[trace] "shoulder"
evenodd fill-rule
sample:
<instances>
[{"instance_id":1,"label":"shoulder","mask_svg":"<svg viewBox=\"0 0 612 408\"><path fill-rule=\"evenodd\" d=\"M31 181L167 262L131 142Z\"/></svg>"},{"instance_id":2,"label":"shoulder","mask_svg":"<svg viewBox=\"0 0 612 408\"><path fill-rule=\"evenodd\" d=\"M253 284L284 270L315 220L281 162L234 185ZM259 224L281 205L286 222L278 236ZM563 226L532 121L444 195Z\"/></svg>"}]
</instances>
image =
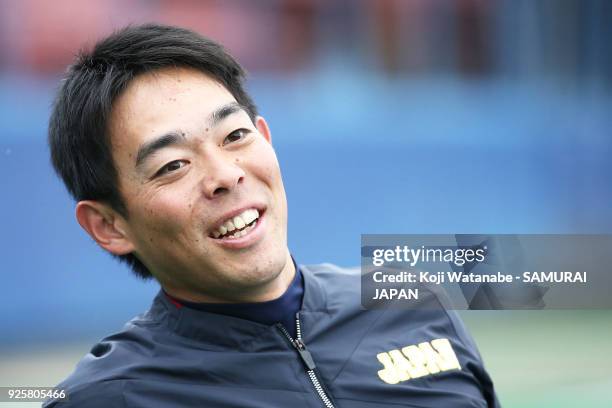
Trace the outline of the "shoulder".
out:
<instances>
[{"instance_id":1,"label":"shoulder","mask_svg":"<svg viewBox=\"0 0 612 408\"><path fill-rule=\"evenodd\" d=\"M391 302L372 308L366 308L369 302L362 302L362 277L371 282L370 274L362 275L360 266L347 268L328 263L313 265L300 265L301 270L313 280L317 282L319 289L326 293L328 308L342 310L352 309L354 313L363 313L378 314L378 327L384 327L386 331L403 330L409 328L424 335L424 339L434 336L450 338L461 348L463 353L473 358L480 358L475 344L459 315L455 311L448 308L450 303L445 293L439 289L431 286L419 286L422 298L413 304L407 305Z\"/></svg>"},{"instance_id":2,"label":"shoulder","mask_svg":"<svg viewBox=\"0 0 612 408\"><path fill-rule=\"evenodd\" d=\"M300 269L305 276L305 280L309 278L316 282L316 284L326 291L333 291L358 292L360 289L360 282L361 272L360 267L343 267L329 263L321 263L323 264L304 265L300 265Z\"/></svg>"},{"instance_id":3,"label":"shoulder","mask_svg":"<svg viewBox=\"0 0 612 408\"><path fill-rule=\"evenodd\" d=\"M320 263L322 264L300 265L300 270L313 276L321 280L345 280L347 279L352 280L357 279L357 283L359 283L360 271L360 267L343 267L330 263Z\"/></svg>"},{"instance_id":4,"label":"shoulder","mask_svg":"<svg viewBox=\"0 0 612 408\"><path fill-rule=\"evenodd\" d=\"M357 310L361 309L361 300L360 293L361 289L360 278L361 275L359 267L352 267L348 268L328 263L308 265L300 265L300 269L304 277L306 290L319 292L316 297L319 302L325 305L326 309L331 310Z\"/></svg>"},{"instance_id":5,"label":"shoulder","mask_svg":"<svg viewBox=\"0 0 612 408\"><path fill-rule=\"evenodd\" d=\"M67 401L49 400L42 406L46 408L56 407L61 408L86 406L95 408L100 407L124 407L123 390L129 380L138 377L134 374L152 360L155 349L153 345L154 339L159 339L164 333L158 329L159 324L151 319L151 311L133 319L126 324L120 332L111 335L96 343L90 350L77 364L74 371L55 388L66 390Z\"/></svg>"}]
</instances>

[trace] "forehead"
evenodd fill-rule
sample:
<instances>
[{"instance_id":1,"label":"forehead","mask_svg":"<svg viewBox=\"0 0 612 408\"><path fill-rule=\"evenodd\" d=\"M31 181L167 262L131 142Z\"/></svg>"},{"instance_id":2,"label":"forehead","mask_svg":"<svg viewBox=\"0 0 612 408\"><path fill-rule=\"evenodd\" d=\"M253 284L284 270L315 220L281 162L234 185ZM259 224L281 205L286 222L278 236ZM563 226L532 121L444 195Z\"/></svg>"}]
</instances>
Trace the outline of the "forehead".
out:
<instances>
[{"instance_id":1,"label":"forehead","mask_svg":"<svg viewBox=\"0 0 612 408\"><path fill-rule=\"evenodd\" d=\"M162 134L180 129L187 132L197 131L205 122L208 115L220 106L235 101L233 95L220 83L199 71L187 68L166 68L142 74L133 79L115 101L111 113L109 126L113 150L127 151L147 140Z\"/></svg>"}]
</instances>

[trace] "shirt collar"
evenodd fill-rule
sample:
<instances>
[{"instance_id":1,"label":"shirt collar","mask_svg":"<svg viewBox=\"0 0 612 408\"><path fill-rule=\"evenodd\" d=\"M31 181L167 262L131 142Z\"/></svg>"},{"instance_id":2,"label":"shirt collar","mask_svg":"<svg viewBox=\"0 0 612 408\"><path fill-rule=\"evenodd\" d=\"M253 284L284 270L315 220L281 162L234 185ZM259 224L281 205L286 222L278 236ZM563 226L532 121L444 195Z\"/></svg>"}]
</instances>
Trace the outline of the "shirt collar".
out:
<instances>
[{"instance_id":1,"label":"shirt collar","mask_svg":"<svg viewBox=\"0 0 612 408\"><path fill-rule=\"evenodd\" d=\"M280 340L275 325L269 325L232 316L198 310L187 307L178 307L161 289L155 298L149 314L152 319L159 321L180 336L199 341L206 348L227 348L248 349L252 348L257 339L272 336ZM300 313L314 311L327 311L327 300L323 288L317 278L305 266L299 266L303 280L304 288L303 298Z\"/></svg>"},{"instance_id":2,"label":"shirt collar","mask_svg":"<svg viewBox=\"0 0 612 408\"><path fill-rule=\"evenodd\" d=\"M295 317L297 312L301 309L303 293L303 281L299 267L294 262L295 270L294 278L284 293L278 298L265 302L243 303L200 303L190 302L174 298L165 293L178 307L186 307L200 311L224 315L251 321L267 325L272 325L276 323L281 323L295 338Z\"/></svg>"}]
</instances>

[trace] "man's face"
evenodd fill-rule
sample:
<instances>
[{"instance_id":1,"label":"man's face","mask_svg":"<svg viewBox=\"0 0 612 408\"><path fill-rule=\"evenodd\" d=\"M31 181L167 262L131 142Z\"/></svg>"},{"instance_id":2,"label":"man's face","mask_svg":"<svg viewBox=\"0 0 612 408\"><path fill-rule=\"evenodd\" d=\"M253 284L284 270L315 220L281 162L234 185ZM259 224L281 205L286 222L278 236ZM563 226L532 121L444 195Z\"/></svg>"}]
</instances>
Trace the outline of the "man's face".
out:
<instances>
[{"instance_id":1,"label":"man's face","mask_svg":"<svg viewBox=\"0 0 612 408\"><path fill-rule=\"evenodd\" d=\"M197 294L204 294L213 300L238 300L275 280L291 261L287 249L286 234L287 216L286 199L278 162L271 144L267 126L262 118L258 118L255 126L230 92L219 83L198 71L180 68L171 68L144 74L134 79L116 101L112 112L110 125L112 152L119 178L119 188L128 210L124 231L135 253L169 292L190 300L202 300Z\"/></svg>"}]
</instances>

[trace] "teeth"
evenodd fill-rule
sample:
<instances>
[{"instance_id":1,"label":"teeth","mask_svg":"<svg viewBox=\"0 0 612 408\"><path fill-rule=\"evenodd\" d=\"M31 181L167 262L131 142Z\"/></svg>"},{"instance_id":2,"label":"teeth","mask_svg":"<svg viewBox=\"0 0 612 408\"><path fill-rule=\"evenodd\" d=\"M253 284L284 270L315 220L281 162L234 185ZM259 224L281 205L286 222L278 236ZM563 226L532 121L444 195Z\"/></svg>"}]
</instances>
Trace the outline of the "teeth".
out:
<instances>
[{"instance_id":1,"label":"teeth","mask_svg":"<svg viewBox=\"0 0 612 408\"><path fill-rule=\"evenodd\" d=\"M228 237L235 238L241 237L247 234L255 226L252 225L242 230L246 225L250 224L254 221L259 218L259 211L255 209L247 209L242 213L228 220L211 234L214 238L218 238L237 229L242 231L236 231L232 234L229 234Z\"/></svg>"},{"instance_id":2,"label":"teeth","mask_svg":"<svg viewBox=\"0 0 612 408\"><path fill-rule=\"evenodd\" d=\"M240 215L233 217L233 222L237 229L243 229L246 224L244 220L242 219Z\"/></svg>"},{"instance_id":3,"label":"teeth","mask_svg":"<svg viewBox=\"0 0 612 408\"><path fill-rule=\"evenodd\" d=\"M249 224L258 218L258 211L255 209L249 209L244 212L241 216L242 218L245 222L245 224Z\"/></svg>"}]
</instances>

